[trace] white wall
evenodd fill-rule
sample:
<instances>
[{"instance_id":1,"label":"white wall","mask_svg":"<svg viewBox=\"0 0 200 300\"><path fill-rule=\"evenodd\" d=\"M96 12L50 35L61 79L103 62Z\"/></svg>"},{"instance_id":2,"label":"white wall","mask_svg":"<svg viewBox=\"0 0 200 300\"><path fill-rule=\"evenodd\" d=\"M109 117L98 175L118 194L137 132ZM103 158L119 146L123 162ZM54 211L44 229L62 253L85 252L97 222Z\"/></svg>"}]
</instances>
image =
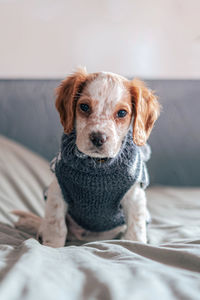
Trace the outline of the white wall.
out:
<instances>
[{"instance_id":1,"label":"white wall","mask_svg":"<svg viewBox=\"0 0 200 300\"><path fill-rule=\"evenodd\" d=\"M85 65L90 72L102 70L115 72L124 75L132 75L144 78L200 78L200 0L0 0L0 78L44 78L63 77L78 65Z\"/></svg>"}]
</instances>

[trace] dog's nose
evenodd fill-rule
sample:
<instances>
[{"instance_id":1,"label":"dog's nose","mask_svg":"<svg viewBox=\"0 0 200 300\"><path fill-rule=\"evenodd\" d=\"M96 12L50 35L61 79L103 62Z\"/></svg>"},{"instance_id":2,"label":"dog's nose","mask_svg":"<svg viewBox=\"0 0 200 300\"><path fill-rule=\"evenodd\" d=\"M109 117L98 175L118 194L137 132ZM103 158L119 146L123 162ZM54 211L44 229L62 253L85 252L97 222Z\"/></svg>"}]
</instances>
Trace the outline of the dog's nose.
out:
<instances>
[{"instance_id":1,"label":"dog's nose","mask_svg":"<svg viewBox=\"0 0 200 300\"><path fill-rule=\"evenodd\" d=\"M103 145L106 141L107 140L107 136L103 133L99 132L92 132L90 135L90 139L94 146L95 145L97 147L99 147Z\"/></svg>"}]
</instances>

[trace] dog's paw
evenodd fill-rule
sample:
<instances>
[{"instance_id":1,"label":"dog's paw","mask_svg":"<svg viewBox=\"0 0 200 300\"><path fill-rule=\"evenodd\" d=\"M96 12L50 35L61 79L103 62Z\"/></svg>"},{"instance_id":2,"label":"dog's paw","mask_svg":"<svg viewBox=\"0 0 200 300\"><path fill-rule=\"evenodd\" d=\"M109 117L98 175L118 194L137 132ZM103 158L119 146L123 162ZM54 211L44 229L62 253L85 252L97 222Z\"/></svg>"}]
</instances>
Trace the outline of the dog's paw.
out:
<instances>
[{"instance_id":1,"label":"dog's paw","mask_svg":"<svg viewBox=\"0 0 200 300\"><path fill-rule=\"evenodd\" d=\"M37 239L42 245L51 247L56 248L62 247L65 246L66 237L67 233L67 229L66 227L62 230L65 232L57 232L55 227L51 227L51 224L45 223L44 219L39 228L36 237Z\"/></svg>"},{"instance_id":2,"label":"dog's paw","mask_svg":"<svg viewBox=\"0 0 200 300\"><path fill-rule=\"evenodd\" d=\"M42 236L37 237L40 239L42 245L54 248L58 248L63 247L65 246L65 242L62 241L58 239L56 241L55 239L53 240L47 238L43 238Z\"/></svg>"}]
</instances>

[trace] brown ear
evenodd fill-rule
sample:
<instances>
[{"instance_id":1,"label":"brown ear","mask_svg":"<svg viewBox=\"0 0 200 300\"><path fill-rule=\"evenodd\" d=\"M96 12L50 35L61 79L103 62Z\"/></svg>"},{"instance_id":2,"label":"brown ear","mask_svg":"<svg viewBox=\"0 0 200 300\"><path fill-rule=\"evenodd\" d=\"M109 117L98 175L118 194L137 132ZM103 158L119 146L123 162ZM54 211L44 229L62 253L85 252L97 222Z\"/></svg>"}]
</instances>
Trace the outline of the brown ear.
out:
<instances>
[{"instance_id":1,"label":"brown ear","mask_svg":"<svg viewBox=\"0 0 200 300\"><path fill-rule=\"evenodd\" d=\"M87 77L87 73L85 69L79 69L79 70L70 76L65 79L56 90L56 100L55 105L60 115L61 124L62 124L64 128L64 132L68 134L73 130L74 126L76 101L78 96L82 89Z\"/></svg>"},{"instance_id":2,"label":"brown ear","mask_svg":"<svg viewBox=\"0 0 200 300\"><path fill-rule=\"evenodd\" d=\"M160 113L160 106L157 100L157 98L153 91L149 90L142 81L136 79L130 82L130 90L132 97L134 115L133 126L133 140L136 145L141 146L145 144L150 134L153 127L154 123L157 119Z\"/></svg>"}]
</instances>

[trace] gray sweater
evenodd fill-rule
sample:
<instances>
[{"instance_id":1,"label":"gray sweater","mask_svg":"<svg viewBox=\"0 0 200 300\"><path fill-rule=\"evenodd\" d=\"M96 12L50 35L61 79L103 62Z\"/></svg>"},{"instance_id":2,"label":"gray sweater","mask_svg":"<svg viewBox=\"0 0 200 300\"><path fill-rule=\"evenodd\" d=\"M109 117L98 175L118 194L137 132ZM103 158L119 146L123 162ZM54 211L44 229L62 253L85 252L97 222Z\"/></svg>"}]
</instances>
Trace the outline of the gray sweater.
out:
<instances>
[{"instance_id":1,"label":"gray sweater","mask_svg":"<svg viewBox=\"0 0 200 300\"><path fill-rule=\"evenodd\" d=\"M99 232L109 230L125 223L123 211L120 202L125 194L134 183L139 182L143 188L146 188L149 182L147 170L144 162L145 158L144 151L133 143L131 129L123 142L121 149L116 157L108 159L103 162L99 159L95 159L85 155L78 150L76 144L76 135L75 131L68 135L62 134L61 150L54 162L54 170L61 188L64 199L68 204L68 211L72 218L81 226L85 229L95 232Z\"/></svg>"}]
</instances>

